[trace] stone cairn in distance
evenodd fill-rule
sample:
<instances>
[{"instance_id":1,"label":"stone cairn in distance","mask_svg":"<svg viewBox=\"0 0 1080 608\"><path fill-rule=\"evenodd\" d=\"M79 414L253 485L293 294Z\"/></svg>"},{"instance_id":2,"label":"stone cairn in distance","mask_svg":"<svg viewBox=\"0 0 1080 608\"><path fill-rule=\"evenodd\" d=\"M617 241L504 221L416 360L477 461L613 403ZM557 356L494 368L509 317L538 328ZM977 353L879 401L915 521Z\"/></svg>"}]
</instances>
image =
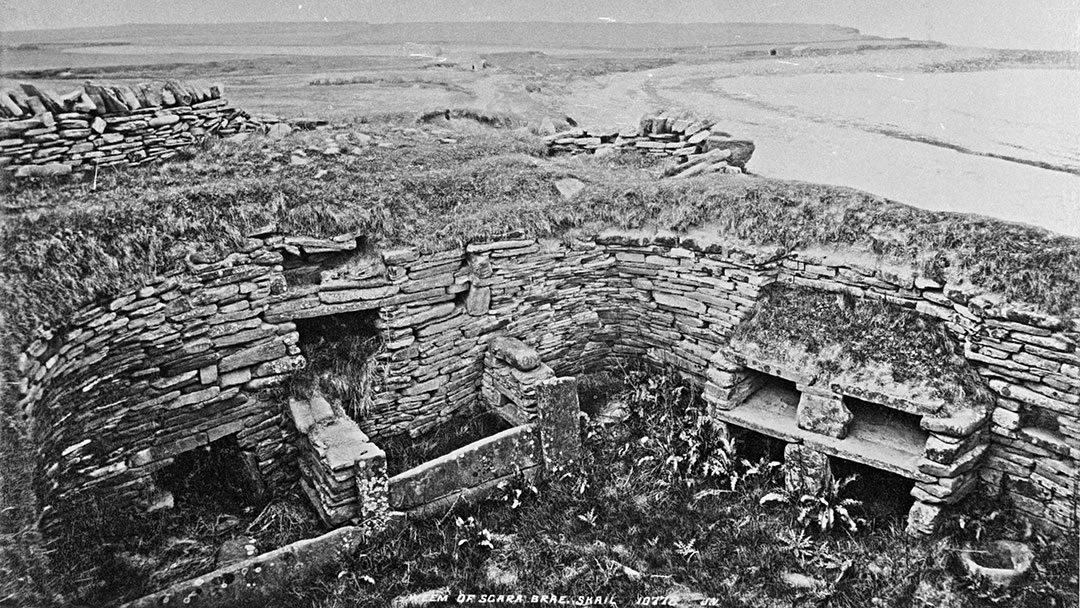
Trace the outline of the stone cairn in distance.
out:
<instances>
[{"instance_id":1,"label":"stone cairn in distance","mask_svg":"<svg viewBox=\"0 0 1080 608\"><path fill-rule=\"evenodd\" d=\"M746 164L755 150L754 142L746 139L738 139L718 129L713 121L666 111L660 111L643 115L636 128L612 129L587 129L577 128L547 136L545 140L550 154L609 154L619 150L634 149L650 156L674 157L680 162L663 173L667 177L686 177L709 173L744 173Z\"/></svg>"},{"instance_id":2,"label":"stone cairn in distance","mask_svg":"<svg viewBox=\"0 0 1080 608\"><path fill-rule=\"evenodd\" d=\"M27 83L21 84L19 89L10 88L0 89L0 168L20 177L59 175L111 165L138 165L176 155L179 148L187 147L210 135L225 136L258 129L261 125L242 110L230 107L223 95L222 84L171 81L126 85L99 85L88 82L79 89L64 95Z\"/></svg>"}]
</instances>

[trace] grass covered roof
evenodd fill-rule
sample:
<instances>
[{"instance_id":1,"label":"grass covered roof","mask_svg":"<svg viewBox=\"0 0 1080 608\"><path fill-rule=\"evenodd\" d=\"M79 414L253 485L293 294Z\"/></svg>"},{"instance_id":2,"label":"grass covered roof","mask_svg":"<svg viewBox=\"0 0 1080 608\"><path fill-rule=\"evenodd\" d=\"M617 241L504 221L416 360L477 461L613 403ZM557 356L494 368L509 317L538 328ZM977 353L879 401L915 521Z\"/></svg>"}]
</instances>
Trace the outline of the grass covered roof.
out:
<instances>
[{"instance_id":1,"label":"grass covered roof","mask_svg":"<svg viewBox=\"0 0 1080 608\"><path fill-rule=\"evenodd\" d=\"M912 404L912 412L946 417L966 407L982 407L992 402L992 397L979 376L969 365L942 322L896 304L876 299L857 299L845 294L821 291L805 287L775 283L766 287L751 316L736 329L730 344L732 350L816 378L815 384L827 386L837 384L886 395Z\"/></svg>"}]
</instances>

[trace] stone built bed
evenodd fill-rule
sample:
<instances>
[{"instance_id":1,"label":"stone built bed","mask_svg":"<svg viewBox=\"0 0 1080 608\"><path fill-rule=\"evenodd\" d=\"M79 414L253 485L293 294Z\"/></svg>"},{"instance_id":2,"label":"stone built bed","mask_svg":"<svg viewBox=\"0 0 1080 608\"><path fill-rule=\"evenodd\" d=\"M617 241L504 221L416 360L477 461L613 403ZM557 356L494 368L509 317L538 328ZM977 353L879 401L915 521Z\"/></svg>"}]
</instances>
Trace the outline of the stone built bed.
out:
<instances>
[{"instance_id":1,"label":"stone built bed","mask_svg":"<svg viewBox=\"0 0 1080 608\"><path fill-rule=\"evenodd\" d=\"M844 294L836 297L804 288L784 288L777 285L767 289L753 315L742 323L727 346L715 355L706 394L715 407L715 418L789 442L788 454L798 450L800 459L824 461L825 455L849 459L914 480L912 494L917 501L908 520L912 532L931 532L942 505L955 503L975 489L978 466L990 445L985 423L994 401L975 371L955 353L943 322L926 318L897 304L858 302Z\"/></svg>"}]
</instances>

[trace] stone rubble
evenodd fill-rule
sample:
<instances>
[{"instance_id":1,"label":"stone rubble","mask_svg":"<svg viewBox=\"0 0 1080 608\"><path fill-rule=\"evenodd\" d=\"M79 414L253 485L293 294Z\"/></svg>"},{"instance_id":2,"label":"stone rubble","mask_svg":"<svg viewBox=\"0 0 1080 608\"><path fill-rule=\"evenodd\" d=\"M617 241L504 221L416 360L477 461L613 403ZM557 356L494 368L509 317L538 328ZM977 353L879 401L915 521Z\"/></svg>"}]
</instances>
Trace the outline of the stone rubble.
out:
<instances>
[{"instance_id":1,"label":"stone rubble","mask_svg":"<svg viewBox=\"0 0 1080 608\"><path fill-rule=\"evenodd\" d=\"M619 150L636 150L648 156L675 157L680 163L664 171L664 177L682 178L709 173L744 173L746 164L755 150L753 141L733 138L728 134L719 130L712 121L698 119L666 110L642 116L637 129L594 129L590 131L580 128L544 136L550 154L576 154L587 153L603 155Z\"/></svg>"}]
</instances>

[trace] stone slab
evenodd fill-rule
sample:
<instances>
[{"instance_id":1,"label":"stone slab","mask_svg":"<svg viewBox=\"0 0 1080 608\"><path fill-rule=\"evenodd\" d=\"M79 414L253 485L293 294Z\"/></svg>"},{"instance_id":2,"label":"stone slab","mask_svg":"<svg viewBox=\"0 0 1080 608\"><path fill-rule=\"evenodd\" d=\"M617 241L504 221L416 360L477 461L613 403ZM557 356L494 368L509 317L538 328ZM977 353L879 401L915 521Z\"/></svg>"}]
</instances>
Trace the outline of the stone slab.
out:
<instances>
[{"instance_id":1,"label":"stone slab","mask_svg":"<svg viewBox=\"0 0 1080 608\"><path fill-rule=\"evenodd\" d=\"M920 472L918 468L926 438L923 432L887 415L875 415L872 409L852 421L847 437L839 439L800 429L796 423L799 395L796 391L773 385L766 385L732 410L714 412L714 416L725 422L792 443L800 443L830 455L858 462L912 479L932 482L934 478Z\"/></svg>"}]
</instances>

